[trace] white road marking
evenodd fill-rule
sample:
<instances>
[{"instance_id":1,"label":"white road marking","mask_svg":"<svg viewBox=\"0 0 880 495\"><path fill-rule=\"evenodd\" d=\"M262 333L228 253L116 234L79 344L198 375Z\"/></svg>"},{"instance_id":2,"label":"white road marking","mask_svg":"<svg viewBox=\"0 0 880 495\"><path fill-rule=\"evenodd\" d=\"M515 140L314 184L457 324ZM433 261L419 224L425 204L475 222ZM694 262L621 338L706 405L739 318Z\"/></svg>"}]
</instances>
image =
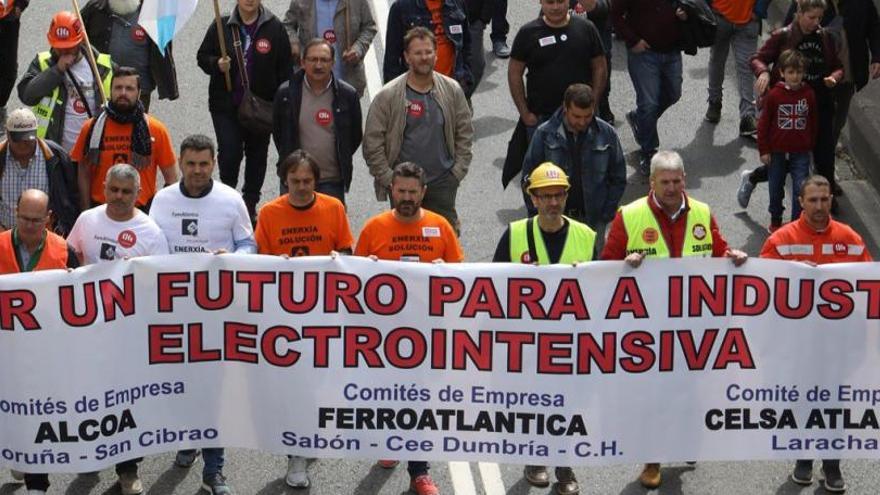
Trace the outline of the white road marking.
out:
<instances>
[{"instance_id":1,"label":"white road marking","mask_svg":"<svg viewBox=\"0 0 880 495\"><path fill-rule=\"evenodd\" d=\"M478 465L484 489L486 495L506 495L506 489L504 485L498 464L486 462L479 462Z\"/></svg>"},{"instance_id":2,"label":"white road marking","mask_svg":"<svg viewBox=\"0 0 880 495\"><path fill-rule=\"evenodd\" d=\"M468 462L448 462L454 493L457 495L476 495L476 489L472 474L470 470L470 466Z\"/></svg>"},{"instance_id":3,"label":"white road marking","mask_svg":"<svg viewBox=\"0 0 880 495\"><path fill-rule=\"evenodd\" d=\"M380 69L381 63L378 51L374 46L367 54L365 60L365 66L369 98L372 99L382 86L382 73ZM368 0L372 7L373 14L377 24L378 32L373 44L382 44L385 35L387 31L387 22L389 9L387 0Z\"/></svg>"}]
</instances>

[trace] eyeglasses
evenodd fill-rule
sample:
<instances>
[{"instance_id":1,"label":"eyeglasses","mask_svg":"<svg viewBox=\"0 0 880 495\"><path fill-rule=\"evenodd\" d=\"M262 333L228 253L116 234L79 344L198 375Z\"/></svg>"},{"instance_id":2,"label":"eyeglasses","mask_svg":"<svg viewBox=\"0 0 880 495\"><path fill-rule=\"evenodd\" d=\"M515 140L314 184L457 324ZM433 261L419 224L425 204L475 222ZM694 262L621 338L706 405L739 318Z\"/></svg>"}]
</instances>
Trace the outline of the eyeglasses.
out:
<instances>
[{"instance_id":1,"label":"eyeglasses","mask_svg":"<svg viewBox=\"0 0 880 495\"><path fill-rule=\"evenodd\" d=\"M543 201L563 201L567 196L567 192L561 192L563 193L549 194L532 194L537 198Z\"/></svg>"}]
</instances>

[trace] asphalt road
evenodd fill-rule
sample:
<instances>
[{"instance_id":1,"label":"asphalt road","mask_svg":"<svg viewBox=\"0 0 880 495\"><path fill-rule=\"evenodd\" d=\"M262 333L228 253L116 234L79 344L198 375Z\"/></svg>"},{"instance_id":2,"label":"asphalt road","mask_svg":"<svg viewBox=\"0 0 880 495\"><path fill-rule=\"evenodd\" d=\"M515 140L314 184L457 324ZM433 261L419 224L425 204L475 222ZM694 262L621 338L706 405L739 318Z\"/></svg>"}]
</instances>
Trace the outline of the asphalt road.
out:
<instances>
[{"instance_id":1,"label":"asphalt road","mask_svg":"<svg viewBox=\"0 0 880 495\"><path fill-rule=\"evenodd\" d=\"M704 50L694 57L685 57L683 99L661 119L661 147L678 150L684 157L690 194L710 204L729 243L756 256L765 238L768 221L766 187L758 188L747 212L737 206L735 196L740 171L757 165L757 153L753 143L739 138L734 78L729 77L725 85L729 102L717 127L704 122L708 52ZM485 79L474 98L476 138L472 167L459 192L458 206L462 224L462 243L468 261L489 261L507 222L525 215L518 188L500 189L500 177L507 141L517 118L506 87L506 63L489 55ZM391 472L374 467L372 461L314 461L310 467L312 488L300 491L287 488L283 480L286 462L283 457L246 450L230 450L225 471L236 493L265 495L281 493L322 495L351 494L402 494L408 491L408 478L402 466ZM759 462L674 464L663 469L664 485L657 493L710 494L789 494L824 493L817 485L802 489L787 480L790 462ZM196 65L195 52L212 18L211 2L201 2L195 15L174 44L182 99L172 102L154 100L153 113L167 125L176 144L188 133L213 134L207 106L207 78ZM434 464L431 473L445 495L498 494L518 495L548 493L549 489L530 488L521 478L521 466L470 463ZM844 189L842 220L864 233L875 256L878 252L878 220L870 215L880 207L877 195L842 158L837 162ZM191 471L172 467L173 453L147 458L141 465L141 474L150 494L194 494L199 490L201 461ZM635 480L639 466L621 465L601 468L576 468L584 494L637 494L646 492ZM20 45L19 75L36 53L47 48L45 34L51 14L70 5L59 0L35 0L24 16ZM612 85L612 109L618 117L621 138L631 164L635 164L635 142L622 117L634 104L634 94L628 77L623 44L614 46ZM356 235L366 219L387 207L374 199L372 181L359 153L355 163L355 176L348 202L352 227ZM53 475L51 493L84 494L119 494L112 468L95 476ZM880 478L875 462L846 461L843 469L853 494L876 494ZM539 3L533 0L512 0L509 15L514 31L537 13ZM645 194L647 181L632 170L625 201ZM25 492L21 485L14 484L6 471L0 474L0 495ZM263 189L264 200L272 198L279 185L270 172ZM263 0L279 18L288 7L285 0ZM9 109L18 105L15 95ZM381 51L381 40L377 38L376 49ZM275 163L274 149L268 158ZM652 413L645 410L646 422Z\"/></svg>"}]
</instances>

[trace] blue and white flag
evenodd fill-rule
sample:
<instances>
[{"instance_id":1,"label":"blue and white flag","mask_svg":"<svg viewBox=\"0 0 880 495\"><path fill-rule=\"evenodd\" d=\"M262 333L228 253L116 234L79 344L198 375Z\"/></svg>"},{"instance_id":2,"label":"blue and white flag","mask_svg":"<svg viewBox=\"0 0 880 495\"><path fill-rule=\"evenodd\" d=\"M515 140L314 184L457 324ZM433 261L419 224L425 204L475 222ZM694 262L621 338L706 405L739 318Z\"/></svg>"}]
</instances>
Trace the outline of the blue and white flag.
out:
<instances>
[{"instance_id":1,"label":"blue and white flag","mask_svg":"<svg viewBox=\"0 0 880 495\"><path fill-rule=\"evenodd\" d=\"M183 27L195 11L198 0L144 0L142 5L138 23L142 26L164 55L166 46Z\"/></svg>"}]
</instances>

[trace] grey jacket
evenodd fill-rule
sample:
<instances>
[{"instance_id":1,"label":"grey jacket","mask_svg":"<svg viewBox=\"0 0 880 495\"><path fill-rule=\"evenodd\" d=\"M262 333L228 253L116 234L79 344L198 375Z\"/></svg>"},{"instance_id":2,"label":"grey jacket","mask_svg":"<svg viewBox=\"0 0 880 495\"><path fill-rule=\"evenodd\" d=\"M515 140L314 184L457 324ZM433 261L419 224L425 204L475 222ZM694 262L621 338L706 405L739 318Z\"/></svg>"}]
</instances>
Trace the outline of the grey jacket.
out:
<instances>
[{"instance_id":1,"label":"grey jacket","mask_svg":"<svg viewBox=\"0 0 880 495\"><path fill-rule=\"evenodd\" d=\"M401 150L406 122L406 90L408 73L404 73L386 84L375 96L368 111L362 148L363 155L374 180L376 196L379 201L386 201L392 178L392 168L396 163ZM465 176L471 163L474 134L472 123L472 115L465 96L459 84L453 79L434 71L434 85L431 92L439 104L445 120L444 132L447 148L454 160L451 172L460 182Z\"/></svg>"},{"instance_id":2,"label":"grey jacket","mask_svg":"<svg viewBox=\"0 0 880 495\"><path fill-rule=\"evenodd\" d=\"M359 95L363 95L366 85L366 78L363 60L367 53L377 32L377 26L367 0L339 0L334 19L334 30L337 36L336 55L338 59L347 49L353 49L358 55L358 61L352 65L343 63L345 74L340 75L341 79L355 87ZM285 15L283 23L291 42L303 47L312 39L320 35L316 33L315 0L291 0L289 8Z\"/></svg>"}]
</instances>

